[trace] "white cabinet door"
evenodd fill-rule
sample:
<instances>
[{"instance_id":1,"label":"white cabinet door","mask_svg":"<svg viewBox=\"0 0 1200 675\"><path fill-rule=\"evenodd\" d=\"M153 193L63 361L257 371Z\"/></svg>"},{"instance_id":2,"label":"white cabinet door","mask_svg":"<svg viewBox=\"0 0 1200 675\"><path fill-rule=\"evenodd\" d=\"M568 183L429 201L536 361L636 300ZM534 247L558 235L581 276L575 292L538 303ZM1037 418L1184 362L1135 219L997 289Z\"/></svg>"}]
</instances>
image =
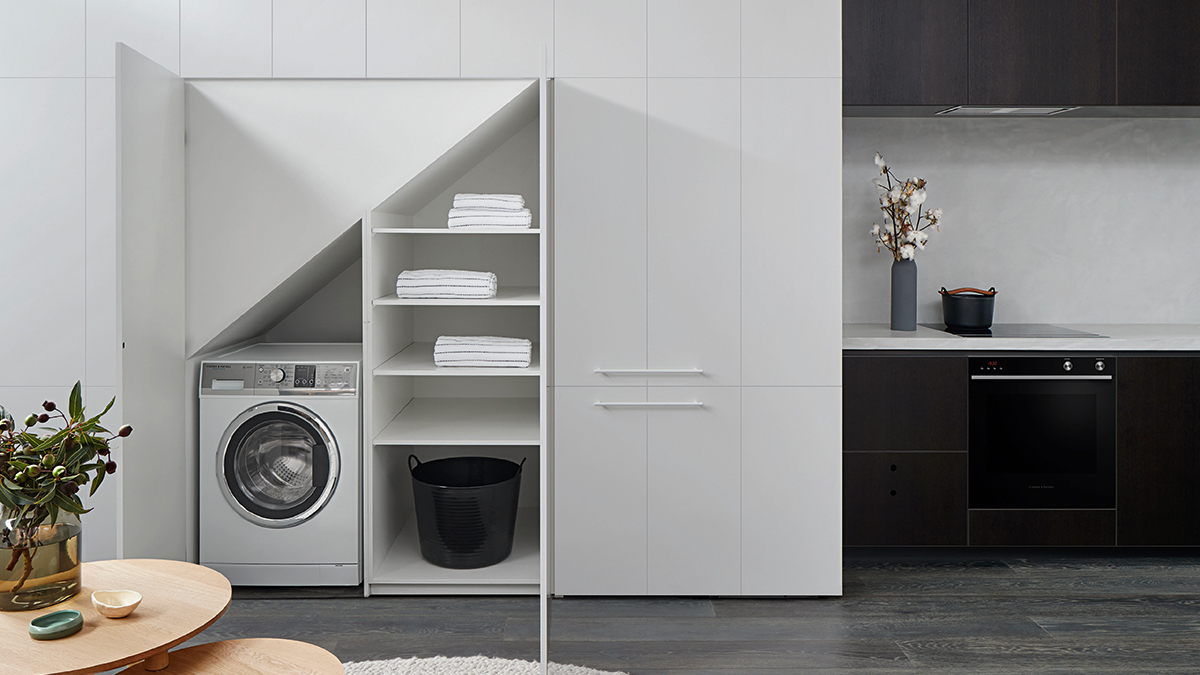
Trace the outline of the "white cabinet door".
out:
<instances>
[{"instance_id":1,"label":"white cabinet door","mask_svg":"<svg viewBox=\"0 0 1200 675\"><path fill-rule=\"evenodd\" d=\"M841 385L841 285L842 193L839 167L841 162L841 79L747 79L742 80L741 324L743 385Z\"/></svg>"},{"instance_id":2,"label":"white cabinet door","mask_svg":"<svg viewBox=\"0 0 1200 675\"><path fill-rule=\"evenodd\" d=\"M738 387L650 387L648 399L652 402L673 403L703 403L700 407L650 407L647 432L648 516L648 590L651 595L737 595L741 589L740 510L740 396Z\"/></svg>"},{"instance_id":3,"label":"white cabinet door","mask_svg":"<svg viewBox=\"0 0 1200 675\"><path fill-rule=\"evenodd\" d=\"M650 79L648 87L648 195L647 360L650 368L679 369L700 368L704 375L651 375L650 384L695 385L738 385L740 376L740 262L738 257L740 208L739 83L737 79Z\"/></svg>"},{"instance_id":4,"label":"white cabinet door","mask_svg":"<svg viewBox=\"0 0 1200 675\"><path fill-rule=\"evenodd\" d=\"M646 80L630 79L560 79L555 81L554 295L555 385L644 385L644 376L596 374L595 369L645 369L646 365Z\"/></svg>"},{"instance_id":5,"label":"white cabinet door","mask_svg":"<svg viewBox=\"0 0 1200 675\"><path fill-rule=\"evenodd\" d=\"M595 403L645 402L645 387L555 387L554 474L554 593L568 595L643 595L647 593L646 545L646 445L647 413L644 407L602 407Z\"/></svg>"},{"instance_id":6,"label":"white cabinet door","mask_svg":"<svg viewBox=\"0 0 1200 675\"><path fill-rule=\"evenodd\" d=\"M741 466L741 507L742 595L841 595L842 456L841 451L842 387L742 387Z\"/></svg>"}]
</instances>

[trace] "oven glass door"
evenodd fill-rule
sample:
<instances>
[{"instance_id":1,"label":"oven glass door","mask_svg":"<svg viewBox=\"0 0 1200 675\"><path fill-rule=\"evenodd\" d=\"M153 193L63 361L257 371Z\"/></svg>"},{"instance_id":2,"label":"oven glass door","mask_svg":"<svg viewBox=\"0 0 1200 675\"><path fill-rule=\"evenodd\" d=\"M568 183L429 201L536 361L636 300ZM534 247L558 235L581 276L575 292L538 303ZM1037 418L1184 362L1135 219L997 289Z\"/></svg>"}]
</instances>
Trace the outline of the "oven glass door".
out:
<instances>
[{"instance_id":1,"label":"oven glass door","mask_svg":"<svg viewBox=\"0 0 1200 675\"><path fill-rule=\"evenodd\" d=\"M970 391L969 499L971 508L1111 508L1115 506L1115 388L1112 380L1073 380L1051 377L1036 379L972 381Z\"/></svg>"}]
</instances>

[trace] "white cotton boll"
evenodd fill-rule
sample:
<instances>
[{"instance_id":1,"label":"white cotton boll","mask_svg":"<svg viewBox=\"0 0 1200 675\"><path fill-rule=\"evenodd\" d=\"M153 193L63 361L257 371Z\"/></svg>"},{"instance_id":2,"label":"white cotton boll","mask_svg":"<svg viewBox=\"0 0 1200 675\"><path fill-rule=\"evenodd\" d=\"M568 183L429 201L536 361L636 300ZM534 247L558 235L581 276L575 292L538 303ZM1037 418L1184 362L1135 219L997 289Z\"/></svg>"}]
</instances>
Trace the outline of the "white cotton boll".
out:
<instances>
[{"instance_id":1,"label":"white cotton boll","mask_svg":"<svg viewBox=\"0 0 1200 675\"><path fill-rule=\"evenodd\" d=\"M926 199L926 193L924 189L921 189L914 192L910 199L913 204L918 206L924 203Z\"/></svg>"},{"instance_id":2,"label":"white cotton boll","mask_svg":"<svg viewBox=\"0 0 1200 675\"><path fill-rule=\"evenodd\" d=\"M884 169L886 165L882 156L876 152L874 160L875 165L881 169Z\"/></svg>"},{"instance_id":3,"label":"white cotton boll","mask_svg":"<svg viewBox=\"0 0 1200 675\"><path fill-rule=\"evenodd\" d=\"M904 211L910 215L914 214L918 210L918 206L910 202L903 207Z\"/></svg>"},{"instance_id":4,"label":"white cotton boll","mask_svg":"<svg viewBox=\"0 0 1200 675\"><path fill-rule=\"evenodd\" d=\"M923 231L915 231L915 240L918 244L922 244L928 240L928 234Z\"/></svg>"},{"instance_id":5,"label":"white cotton boll","mask_svg":"<svg viewBox=\"0 0 1200 675\"><path fill-rule=\"evenodd\" d=\"M901 246L900 251L901 255L901 259L913 259L915 254L915 248L912 244L908 244Z\"/></svg>"},{"instance_id":6,"label":"white cotton boll","mask_svg":"<svg viewBox=\"0 0 1200 675\"><path fill-rule=\"evenodd\" d=\"M881 230L879 224L873 224L871 229L871 233L874 237L878 238Z\"/></svg>"},{"instance_id":7,"label":"white cotton boll","mask_svg":"<svg viewBox=\"0 0 1200 675\"><path fill-rule=\"evenodd\" d=\"M901 191L899 187L894 187L887 195L890 201L894 202L899 201L902 195Z\"/></svg>"}]
</instances>

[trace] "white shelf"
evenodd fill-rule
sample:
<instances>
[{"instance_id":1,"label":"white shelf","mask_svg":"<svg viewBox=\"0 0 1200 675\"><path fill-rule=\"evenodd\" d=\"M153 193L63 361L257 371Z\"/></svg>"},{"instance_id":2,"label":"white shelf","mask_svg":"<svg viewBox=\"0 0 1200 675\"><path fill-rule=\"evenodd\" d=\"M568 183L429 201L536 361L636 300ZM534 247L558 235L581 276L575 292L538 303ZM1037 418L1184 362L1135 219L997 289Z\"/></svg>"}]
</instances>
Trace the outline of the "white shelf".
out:
<instances>
[{"instance_id":1,"label":"white shelf","mask_svg":"<svg viewBox=\"0 0 1200 675\"><path fill-rule=\"evenodd\" d=\"M426 342L414 342L373 371L374 376L493 376L506 377L537 376L541 375L540 360L540 346L536 342L532 346L531 364L526 368L506 367L439 367L434 364L434 343Z\"/></svg>"},{"instance_id":2,"label":"white shelf","mask_svg":"<svg viewBox=\"0 0 1200 675\"><path fill-rule=\"evenodd\" d=\"M455 235L486 234L521 235L540 234L542 230L535 228L523 229L508 227L465 229L461 228L438 228L426 227L400 228L378 227L371 230L372 234L444 234Z\"/></svg>"},{"instance_id":3,"label":"white shelf","mask_svg":"<svg viewBox=\"0 0 1200 675\"><path fill-rule=\"evenodd\" d=\"M485 594L499 592L537 594L539 589L540 569L539 542L539 512L536 507L518 508L512 554L502 562L484 568L460 570L443 568L429 563L421 557L415 517L410 518L378 567L371 582L371 594L403 593L407 594L438 593Z\"/></svg>"},{"instance_id":4,"label":"white shelf","mask_svg":"<svg viewBox=\"0 0 1200 675\"><path fill-rule=\"evenodd\" d=\"M540 302L540 292L538 287L501 287L493 298L481 299L409 299L399 298L392 294L374 299L371 305L376 306L398 305L403 306L538 306Z\"/></svg>"},{"instance_id":5,"label":"white shelf","mask_svg":"<svg viewBox=\"0 0 1200 675\"><path fill-rule=\"evenodd\" d=\"M376 445L540 445L540 407L538 398L413 398L372 441Z\"/></svg>"}]
</instances>

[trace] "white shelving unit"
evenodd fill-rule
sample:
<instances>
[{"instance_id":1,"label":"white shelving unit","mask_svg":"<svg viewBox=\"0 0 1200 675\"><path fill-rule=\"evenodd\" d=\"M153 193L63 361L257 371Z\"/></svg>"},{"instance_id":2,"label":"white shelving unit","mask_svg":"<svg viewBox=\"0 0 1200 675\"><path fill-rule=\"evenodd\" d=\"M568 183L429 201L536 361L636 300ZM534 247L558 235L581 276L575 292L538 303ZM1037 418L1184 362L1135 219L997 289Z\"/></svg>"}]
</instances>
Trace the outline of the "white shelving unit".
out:
<instances>
[{"instance_id":1,"label":"white shelving unit","mask_svg":"<svg viewBox=\"0 0 1200 675\"><path fill-rule=\"evenodd\" d=\"M547 383L541 348L547 337L546 172L548 131L543 114L545 80L531 85L438 162L365 215L363 226L364 340L364 497L365 594L540 594L546 597L546 495ZM426 562L420 555L408 462L410 454L424 461L453 456L494 456L524 463L513 554L499 564L472 570L445 569ZM437 367L433 360L433 345L439 335L491 335L531 339L535 346L529 368ZM394 293L396 277L402 270L439 268L495 272L500 283L496 297L483 300L400 299ZM447 229L446 216L456 192L522 193L535 218L532 229Z\"/></svg>"}]
</instances>

